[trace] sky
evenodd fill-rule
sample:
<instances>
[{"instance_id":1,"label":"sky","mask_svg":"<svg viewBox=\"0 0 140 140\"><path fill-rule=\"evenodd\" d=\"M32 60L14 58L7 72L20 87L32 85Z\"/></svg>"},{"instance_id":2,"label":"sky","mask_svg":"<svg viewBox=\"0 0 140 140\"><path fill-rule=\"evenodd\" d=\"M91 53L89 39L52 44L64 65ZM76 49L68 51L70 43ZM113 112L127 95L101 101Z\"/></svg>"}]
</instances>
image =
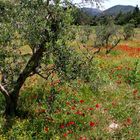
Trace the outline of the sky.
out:
<instances>
[{"instance_id":1,"label":"sky","mask_svg":"<svg viewBox=\"0 0 140 140\"><path fill-rule=\"evenodd\" d=\"M140 8L140 0L106 0L103 4L102 2L102 7L99 8L103 10L104 10L111 7L115 5L130 5L134 6L139 5ZM74 0L75 3L77 3L81 1L82 0ZM93 7L95 6L87 5L85 6L88 7Z\"/></svg>"}]
</instances>

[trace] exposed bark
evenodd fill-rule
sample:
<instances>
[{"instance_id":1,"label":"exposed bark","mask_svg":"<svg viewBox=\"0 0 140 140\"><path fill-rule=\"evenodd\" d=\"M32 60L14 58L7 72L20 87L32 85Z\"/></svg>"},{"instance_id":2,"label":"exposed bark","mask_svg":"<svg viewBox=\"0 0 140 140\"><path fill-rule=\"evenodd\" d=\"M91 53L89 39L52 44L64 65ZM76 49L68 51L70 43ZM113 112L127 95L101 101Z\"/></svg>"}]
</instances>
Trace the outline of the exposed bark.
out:
<instances>
[{"instance_id":1,"label":"exposed bark","mask_svg":"<svg viewBox=\"0 0 140 140\"><path fill-rule=\"evenodd\" d=\"M3 113L7 116L8 116L11 115L9 116L15 115L16 110L17 106L17 103L13 97L12 99L12 97L9 93L4 87L1 83L0 86L0 90L3 95L4 95L6 102L5 113Z\"/></svg>"},{"instance_id":2,"label":"exposed bark","mask_svg":"<svg viewBox=\"0 0 140 140\"><path fill-rule=\"evenodd\" d=\"M17 104L19 96L19 93L21 88L25 81L29 76L33 71L34 73L34 71L38 65L40 61L43 56L43 52L45 51L45 47L46 41L43 41L45 42L41 42L43 43L39 45L39 49L34 53L28 62L24 69L19 76L13 88L13 91L9 93L3 90L3 95L5 96L6 102L6 106L5 115L8 116L12 116L16 114ZM0 87L1 91L2 91L2 86Z\"/></svg>"},{"instance_id":3,"label":"exposed bark","mask_svg":"<svg viewBox=\"0 0 140 140\"><path fill-rule=\"evenodd\" d=\"M8 92L1 83L0 85L0 89L1 93L6 97L4 98L8 98L9 97L9 93Z\"/></svg>"},{"instance_id":4,"label":"exposed bark","mask_svg":"<svg viewBox=\"0 0 140 140\"><path fill-rule=\"evenodd\" d=\"M17 104L17 100L11 96L10 95L8 99L6 99L6 102L5 113L4 113L6 117L9 116L15 116L16 114Z\"/></svg>"}]
</instances>

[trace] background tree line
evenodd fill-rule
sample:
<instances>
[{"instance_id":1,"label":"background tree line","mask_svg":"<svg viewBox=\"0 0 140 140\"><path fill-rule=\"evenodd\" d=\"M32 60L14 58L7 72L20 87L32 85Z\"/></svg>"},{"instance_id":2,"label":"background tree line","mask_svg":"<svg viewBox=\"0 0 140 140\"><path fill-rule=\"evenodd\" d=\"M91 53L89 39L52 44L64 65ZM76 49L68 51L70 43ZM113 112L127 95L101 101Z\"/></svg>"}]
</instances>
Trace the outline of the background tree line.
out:
<instances>
[{"instance_id":1,"label":"background tree line","mask_svg":"<svg viewBox=\"0 0 140 140\"><path fill-rule=\"evenodd\" d=\"M125 13L124 14L121 10L117 15L104 15L92 16L82 11L81 9L77 8L77 10L75 14L73 15L76 17L75 20L75 24L78 25L91 25L95 26L99 24L99 23L102 24L106 23L108 20L108 18L110 18L115 21L113 22L117 25L124 25L129 23L134 25L135 27L139 27L140 25L140 10L138 6L138 5L133 9L135 10Z\"/></svg>"}]
</instances>

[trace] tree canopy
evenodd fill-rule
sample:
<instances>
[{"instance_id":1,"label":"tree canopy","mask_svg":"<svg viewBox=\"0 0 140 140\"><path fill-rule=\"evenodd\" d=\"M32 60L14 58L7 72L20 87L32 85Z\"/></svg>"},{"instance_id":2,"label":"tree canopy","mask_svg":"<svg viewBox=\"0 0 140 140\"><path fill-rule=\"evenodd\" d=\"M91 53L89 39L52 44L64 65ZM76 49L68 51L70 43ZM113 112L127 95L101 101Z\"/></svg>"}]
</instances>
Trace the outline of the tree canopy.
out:
<instances>
[{"instance_id":1,"label":"tree canopy","mask_svg":"<svg viewBox=\"0 0 140 140\"><path fill-rule=\"evenodd\" d=\"M82 76L81 72L82 68L86 69L86 64L82 56L77 54L72 48L68 47L67 42L71 40L70 25L74 22L72 15L75 7L73 5L69 0L45 0L11 0L6 1L0 1L0 12L2 15L0 18L0 28L1 32L0 41L0 77L1 75L0 90L6 100L6 108L5 115L11 115L16 114L19 95L20 90L27 78L35 74L36 74L47 80L54 71L60 79L64 80L71 80L75 79L79 76ZM20 50L24 45L30 47L31 52L24 53ZM89 1L88 0L84 2L99 3L99 0Z\"/></svg>"}]
</instances>

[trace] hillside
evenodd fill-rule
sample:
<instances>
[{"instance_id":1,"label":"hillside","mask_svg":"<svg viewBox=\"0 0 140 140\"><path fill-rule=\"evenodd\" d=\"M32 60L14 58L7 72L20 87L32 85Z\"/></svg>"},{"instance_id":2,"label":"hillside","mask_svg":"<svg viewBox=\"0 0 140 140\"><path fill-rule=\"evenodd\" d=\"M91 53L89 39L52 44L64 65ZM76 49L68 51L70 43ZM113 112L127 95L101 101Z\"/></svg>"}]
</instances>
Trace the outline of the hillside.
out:
<instances>
[{"instance_id":1,"label":"hillside","mask_svg":"<svg viewBox=\"0 0 140 140\"><path fill-rule=\"evenodd\" d=\"M101 14L103 12L99 9L95 8L82 8L81 10L91 16L95 16Z\"/></svg>"},{"instance_id":2,"label":"hillside","mask_svg":"<svg viewBox=\"0 0 140 140\"><path fill-rule=\"evenodd\" d=\"M135 7L131 6L127 5L129 6L119 5L115 5L117 6L114 6L104 11L103 10L103 14L110 15L116 15L121 11L123 13L127 13L134 10Z\"/></svg>"},{"instance_id":3,"label":"hillside","mask_svg":"<svg viewBox=\"0 0 140 140\"><path fill-rule=\"evenodd\" d=\"M115 6L114 6L106 10L102 11L100 9L94 8L82 8L82 11L86 12L88 15L92 16L96 16L99 15L97 16L105 14L106 15L116 15L121 11L123 13L127 13L134 10L135 7L133 6L127 5L129 6L121 5L117 5Z\"/></svg>"}]
</instances>

